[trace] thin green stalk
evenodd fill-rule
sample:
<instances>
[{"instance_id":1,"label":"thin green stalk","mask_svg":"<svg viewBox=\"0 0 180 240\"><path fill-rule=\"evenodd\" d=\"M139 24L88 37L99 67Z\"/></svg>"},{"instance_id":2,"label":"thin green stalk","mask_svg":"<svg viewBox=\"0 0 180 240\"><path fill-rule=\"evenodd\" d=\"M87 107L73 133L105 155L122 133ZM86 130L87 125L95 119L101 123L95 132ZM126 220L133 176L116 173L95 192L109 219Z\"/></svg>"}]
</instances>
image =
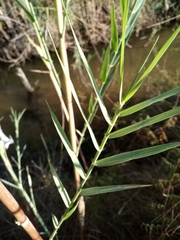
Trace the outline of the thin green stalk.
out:
<instances>
[{"instance_id":1,"label":"thin green stalk","mask_svg":"<svg viewBox=\"0 0 180 240\"><path fill-rule=\"evenodd\" d=\"M92 110L92 111L89 115L87 121L89 125L91 124L93 120L95 115L96 115L98 108L98 99L96 98L93 103ZM81 132L80 137L77 148L77 152L79 155L79 151L82 143L84 139L85 134L88 127L86 123L85 123L82 131ZM110 83L110 82L109 80L107 84L102 84L100 88L100 92L102 97L103 97L106 91L107 90ZM112 75L115 73L115 68L114 71ZM109 70L110 72L110 69Z\"/></svg>"},{"instance_id":2,"label":"thin green stalk","mask_svg":"<svg viewBox=\"0 0 180 240\"><path fill-rule=\"evenodd\" d=\"M1 156L6 167L15 184L15 187L17 187L23 197L24 197L31 208L36 217L44 229L47 234L50 235L50 233L41 217L31 199L24 188L22 184L18 179L15 173L9 160L5 148L4 150L4 145L3 147L0 140L0 150ZM10 186L14 184L9 184ZM3 181L3 179L0 180Z\"/></svg>"},{"instance_id":3,"label":"thin green stalk","mask_svg":"<svg viewBox=\"0 0 180 240\"><path fill-rule=\"evenodd\" d=\"M7 155L7 153L1 140L0 143L0 154L4 163L5 166L13 180L18 187L19 187L19 181L14 171Z\"/></svg>"},{"instance_id":4,"label":"thin green stalk","mask_svg":"<svg viewBox=\"0 0 180 240\"><path fill-rule=\"evenodd\" d=\"M71 201L70 205L69 206L65 211L61 218L61 219L58 223L56 229L55 228L49 239L50 240L52 240L55 236L57 233L57 232L61 225L64 221L65 216L69 213L75 204L75 203L81 194L81 192L84 186L90 177L93 170L95 166L94 164L95 164L103 150L104 150L105 145L109 138L109 134L110 134L119 116L121 109L119 108L116 112L112 120L112 125L109 125L102 141L100 147L100 151L97 151L87 172L86 177L87 178L83 179L80 185Z\"/></svg>"},{"instance_id":5,"label":"thin green stalk","mask_svg":"<svg viewBox=\"0 0 180 240\"><path fill-rule=\"evenodd\" d=\"M27 166L26 165L27 178L28 180L29 190L32 201L33 204L36 209L37 212L36 202L35 201L33 190L32 183L32 179L29 171L29 167Z\"/></svg>"},{"instance_id":6,"label":"thin green stalk","mask_svg":"<svg viewBox=\"0 0 180 240\"><path fill-rule=\"evenodd\" d=\"M2 179L1 180L2 182L6 182L8 185L18 189L20 192L21 196L23 196L24 197L31 208L34 214L40 223L47 234L50 235L50 233L40 215L37 210L34 198L31 199L26 191L23 186L22 181L22 170L21 161L22 155L20 151L19 138L19 126L21 118L22 117L25 110L24 110L20 113L18 113L12 109L11 108L11 113L10 117L12 122L14 123L15 127L16 145L17 161L14 160L17 166L18 170L18 177L17 177L13 168L12 167L11 163L8 158L7 153L2 141L0 141L0 154L4 163L5 166L9 173L15 184L10 183Z\"/></svg>"},{"instance_id":7,"label":"thin green stalk","mask_svg":"<svg viewBox=\"0 0 180 240\"><path fill-rule=\"evenodd\" d=\"M20 184L22 185L22 174L21 163L22 155L20 150L19 135L19 127L20 121L25 111L25 109L20 113L18 113L11 108L11 113L10 118L13 123L14 123L15 129L15 135L16 143L15 145L17 157L17 161L18 175L18 179Z\"/></svg>"},{"instance_id":8,"label":"thin green stalk","mask_svg":"<svg viewBox=\"0 0 180 240\"><path fill-rule=\"evenodd\" d=\"M95 115L96 115L98 108L98 101L97 97L94 101L92 108L92 111L89 115L87 121L89 124L89 125L91 124L93 120ZM82 131L81 132L80 137L77 148L77 153L79 153L81 147L82 141L83 143L84 138L87 128L88 128L86 123L85 123ZM109 81L109 84L104 85L104 84L101 85L100 90L101 96L103 97L106 91L107 90L110 83ZM110 69L109 70L110 72Z\"/></svg>"},{"instance_id":9,"label":"thin green stalk","mask_svg":"<svg viewBox=\"0 0 180 240\"><path fill-rule=\"evenodd\" d=\"M15 130L16 146L17 161L18 163L18 175L19 181L22 185L22 181L21 166L21 155L20 151L19 136L19 122L17 121L15 121Z\"/></svg>"},{"instance_id":10,"label":"thin green stalk","mask_svg":"<svg viewBox=\"0 0 180 240\"><path fill-rule=\"evenodd\" d=\"M87 121L89 124L90 125L93 120L96 113L98 109L98 100L96 99L93 105L92 112L88 117ZM87 124L84 124L83 130L82 130L78 144L77 149L77 153L78 155L81 147L81 145L84 139L84 137L88 127Z\"/></svg>"},{"instance_id":11,"label":"thin green stalk","mask_svg":"<svg viewBox=\"0 0 180 240\"><path fill-rule=\"evenodd\" d=\"M41 225L45 231L48 236L50 235L50 233L44 222L39 213L36 207L31 199L23 187L21 187L20 190L21 193L23 197L24 197L31 208L34 214Z\"/></svg>"},{"instance_id":12,"label":"thin green stalk","mask_svg":"<svg viewBox=\"0 0 180 240\"><path fill-rule=\"evenodd\" d=\"M121 106L123 105L122 102L123 92L122 94L123 88L124 66L125 51L126 41L126 32L128 16L129 5L129 1L120 0L121 11L122 19L122 35L121 39L122 39L121 43L120 66L120 70L119 77L120 75L119 85L120 83L119 90L119 102Z\"/></svg>"}]
</instances>

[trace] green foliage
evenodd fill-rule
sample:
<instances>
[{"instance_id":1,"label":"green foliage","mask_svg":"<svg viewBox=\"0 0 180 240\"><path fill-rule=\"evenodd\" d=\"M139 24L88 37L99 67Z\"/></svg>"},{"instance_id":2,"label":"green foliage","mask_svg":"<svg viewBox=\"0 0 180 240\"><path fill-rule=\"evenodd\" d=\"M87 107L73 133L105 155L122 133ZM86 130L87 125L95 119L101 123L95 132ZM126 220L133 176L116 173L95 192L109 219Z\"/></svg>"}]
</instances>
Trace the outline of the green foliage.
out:
<instances>
[{"instance_id":1,"label":"green foliage","mask_svg":"<svg viewBox=\"0 0 180 240\"><path fill-rule=\"evenodd\" d=\"M64 202L65 206L68 208L70 204L71 201L69 196L59 177L54 168L50 163L50 168L53 178L53 179L61 197Z\"/></svg>"},{"instance_id":2,"label":"green foliage","mask_svg":"<svg viewBox=\"0 0 180 240\"><path fill-rule=\"evenodd\" d=\"M58 134L59 134L60 137L73 163L75 167L78 171L81 177L84 179L86 178L85 175L83 168L80 163L77 157L76 156L76 155L72 149L71 145L66 135L57 118L53 112L50 108L49 106L48 106L51 116L52 119ZM54 176L54 173L53 174Z\"/></svg>"},{"instance_id":3,"label":"green foliage","mask_svg":"<svg viewBox=\"0 0 180 240\"><path fill-rule=\"evenodd\" d=\"M160 198L158 202L153 202L149 205L155 217L150 223L143 223L142 226L150 233L157 232L162 240L169 239L174 239L178 238L179 234L179 220L178 222L180 208L179 207L180 201L180 197L178 187L180 180L179 166L180 162L180 157L178 149L174 149L168 152L167 157L163 157L161 162L164 175L164 177L158 180L158 184L157 184L156 188L162 192L163 198Z\"/></svg>"},{"instance_id":4,"label":"green foliage","mask_svg":"<svg viewBox=\"0 0 180 240\"><path fill-rule=\"evenodd\" d=\"M178 147L180 146L180 142L176 142L174 143L170 143L156 146L152 147L145 148L128 152L123 153L111 156L111 157L104 158L99 160L95 163L96 166L101 167L108 166L112 166L117 164L121 164L125 162L127 162L138 159L143 158L157 154L173 148Z\"/></svg>"},{"instance_id":5,"label":"green foliage","mask_svg":"<svg viewBox=\"0 0 180 240\"><path fill-rule=\"evenodd\" d=\"M111 185L107 186L99 187L86 188L82 189L81 194L83 196L90 196L100 194L109 193L114 192L127 190L136 188L145 187L152 186L150 185L135 185L137 184L132 185L128 184L129 185Z\"/></svg>"},{"instance_id":6,"label":"green foliage","mask_svg":"<svg viewBox=\"0 0 180 240\"><path fill-rule=\"evenodd\" d=\"M101 83L105 83L105 81L107 78L107 73L109 62L110 50L110 46L109 46L106 51L105 53L104 60L102 66L101 72L100 75L100 80L103 82Z\"/></svg>"},{"instance_id":7,"label":"green foliage","mask_svg":"<svg viewBox=\"0 0 180 240\"><path fill-rule=\"evenodd\" d=\"M140 121L141 122L136 123L124 128L111 133L109 136L110 139L115 138L121 137L128 134L138 130L144 127L146 127L159 122L172 117L178 114L180 109L180 107L177 107L177 108L170 110L164 113L162 113L153 117L149 117L148 119Z\"/></svg>"},{"instance_id":8,"label":"green foliage","mask_svg":"<svg viewBox=\"0 0 180 240\"><path fill-rule=\"evenodd\" d=\"M167 151L180 146L180 142L172 142L155 146L117 154L113 153L109 157L101 158L103 152L108 142L112 138L119 138L142 128L162 121L175 115L179 114L179 107L178 107L132 125L128 126L117 131L113 131L115 126L120 117L123 117L139 111L155 103L178 93L179 87L136 105L135 105L124 110L124 105L128 100L132 98L142 85L148 75L156 65L180 31L180 27L178 27L157 54L144 71L144 67L152 51L152 49L135 76L126 92L123 92L124 76L124 62L126 51L126 44L132 33L139 14L146 0L135 1L132 7L129 0L126 1L120 0L121 15L122 21L122 33L120 38L118 38L114 5L112 3L111 20L111 35L110 42L106 51L104 60L101 71L101 86L98 85L91 68L81 47L72 25L68 10L63 1L61 2L63 7L64 14L61 9L56 9L62 13L61 19L65 16L71 29L77 49L83 65L86 71L93 89L95 99L90 98L89 105L89 116L86 117L84 113L71 79L63 63L62 56L58 56L57 50L55 50L57 55L63 72L69 85L68 93L72 94L77 105L84 120L84 127L80 134L79 144L76 153L73 149L72 143L69 141L68 137L61 124L48 104L49 111L56 130L74 166L81 178L76 184L77 188L74 194L71 198L63 182L56 171L55 167L49 161L50 169L54 182L64 203L66 208L59 218L53 214L51 218L55 229L51 231L50 239L54 238L63 222L71 216L77 208L81 207L81 202L82 196L88 196L113 192L149 186L146 184L141 185L137 184L113 185L109 183L105 186L96 186L88 188L85 186L90 178L96 165L100 168L106 166L112 166L147 157ZM48 68L59 96L61 96L61 81L58 75L46 44L46 40L40 26L32 3L28 1L27 2L16 0L16 1L26 13L35 29L39 44L36 44L27 36L29 40L36 48L40 56ZM103 98L106 91L113 80L114 75L117 69L119 69L119 100L114 114L111 118ZM96 150L95 154L87 171L85 172L79 160L79 152L87 130L89 130L89 134ZM91 126L92 121L96 115L98 107L99 108L108 126L100 142L93 132ZM44 226L38 214L36 214L41 224L48 235L48 231ZM35 210L33 192L31 192L31 201ZM48 35L52 41L50 30L48 30ZM61 39L63 34L59 32ZM16 178L14 182L19 182ZM70 110L67 115L70 116ZM6 158L2 153L2 157ZM65 24L62 29L65 29Z\"/></svg>"},{"instance_id":9,"label":"green foliage","mask_svg":"<svg viewBox=\"0 0 180 240\"><path fill-rule=\"evenodd\" d=\"M115 9L114 2L112 3L111 18L111 40L110 40L112 47L113 51L116 53L118 49L118 33L116 24ZM108 47L107 49L109 49Z\"/></svg>"},{"instance_id":10,"label":"green foliage","mask_svg":"<svg viewBox=\"0 0 180 240\"><path fill-rule=\"evenodd\" d=\"M180 3L178 1L174 0L170 0L166 2L163 0L157 0L159 1L155 0L157 1L153 1L150 8L150 11L152 11L156 13L160 20L165 19L169 19L167 18L173 17L179 14L180 7Z\"/></svg>"},{"instance_id":11,"label":"green foliage","mask_svg":"<svg viewBox=\"0 0 180 240\"><path fill-rule=\"evenodd\" d=\"M48 235L50 234L48 228L44 222L37 209L34 197L32 186L32 180L29 171L28 167L26 167L26 173L28 181L30 195L28 192L25 188L24 185L24 180L22 176L22 169L23 169L21 161L25 148L21 151L19 143L19 124L22 117L25 111L24 109L21 113L17 113L15 110L11 109L11 113L10 118L12 122L13 122L15 127L16 147L17 159L13 159L14 164L15 162L15 167L12 165L8 157L6 149L3 143L4 139L0 135L0 155L7 170L10 176L13 181L13 183L2 178L0 178L0 181L13 188L17 189L22 197L25 199L29 206L32 210L37 219L43 228L45 233ZM16 168L18 171L18 173L16 173Z\"/></svg>"}]
</instances>

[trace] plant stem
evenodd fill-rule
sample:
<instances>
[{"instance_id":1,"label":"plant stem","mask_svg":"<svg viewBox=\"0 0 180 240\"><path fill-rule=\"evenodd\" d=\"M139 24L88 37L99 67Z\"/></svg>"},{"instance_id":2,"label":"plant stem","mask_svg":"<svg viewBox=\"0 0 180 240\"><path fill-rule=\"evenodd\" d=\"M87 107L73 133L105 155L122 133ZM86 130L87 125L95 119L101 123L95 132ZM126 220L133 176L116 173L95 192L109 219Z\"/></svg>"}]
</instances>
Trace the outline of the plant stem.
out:
<instances>
[{"instance_id":1,"label":"plant stem","mask_svg":"<svg viewBox=\"0 0 180 240\"><path fill-rule=\"evenodd\" d=\"M68 59L67 54L65 39L65 26L63 17L62 4L60 0L56 0L57 18L58 20L59 38L60 36L59 43L61 60L64 67L65 71L66 72L62 71L63 75L63 78L65 86L66 95L67 107L69 115L69 125L70 139L73 151L77 154L77 143L76 139L77 139L76 133L75 122L74 111L73 106L73 102L71 90L70 79L70 75ZM78 207L79 219L80 224L81 238L83 240L84 238L84 226L85 206L84 199L85 198L81 197L81 207L79 203ZM81 179L79 174L76 168L74 166L74 175L76 187L76 189L79 189L81 183Z\"/></svg>"},{"instance_id":2,"label":"plant stem","mask_svg":"<svg viewBox=\"0 0 180 240\"><path fill-rule=\"evenodd\" d=\"M36 17L36 14L33 7L32 3L31 3L27 1L26 4L35 21L33 22L32 23L33 26L37 37L39 42L40 46L37 46L33 41L28 35L26 35L29 41L33 44L43 61L47 68L48 68L50 77L51 80L57 93L61 105L67 120L69 120L69 115L67 110L63 99L61 90L60 86L60 82L58 74L54 65L48 49L44 35L41 30L41 28L38 21Z\"/></svg>"},{"instance_id":3,"label":"plant stem","mask_svg":"<svg viewBox=\"0 0 180 240\"><path fill-rule=\"evenodd\" d=\"M48 235L50 235L49 231L46 226L43 220L38 212L36 207L33 203L31 199L24 188L22 184L18 179L16 175L8 158L7 154L5 150L1 145L1 141L0 144L0 148L1 156L6 167L10 175L15 183L16 186L20 192L20 194L24 197L31 208L34 214L45 231Z\"/></svg>"},{"instance_id":4,"label":"plant stem","mask_svg":"<svg viewBox=\"0 0 180 240\"><path fill-rule=\"evenodd\" d=\"M63 222L65 217L70 211L73 207L75 203L81 194L81 192L88 179L89 179L97 161L104 148L107 141L108 141L109 137L108 137L112 130L120 114L120 109L119 107L113 117L112 121L112 125L109 125L102 141L100 145L100 151L97 151L87 172L86 177L87 178L83 179L80 185L71 201L71 203L69 207L67 208L62 216L62 217L58 224L56 230L55 228L49 239L50 240L52 240L57 233L58 230Z\"/></svg>"},{"instance_id":5,"label":"plant stem","mask_svg":"<svg viewBox=\"0 0 180 240\"><path fill-rule=\"evenodd\" d=\"M31 222L20 207L16 200L14 198L0 180L0 200L12 214L13 214L17 221L16 222L17 224L22 226L27 233L31 238L31 239L42 240L41 236L40 235L37 231L33 224Z\"/></svg>"}]
</instances>

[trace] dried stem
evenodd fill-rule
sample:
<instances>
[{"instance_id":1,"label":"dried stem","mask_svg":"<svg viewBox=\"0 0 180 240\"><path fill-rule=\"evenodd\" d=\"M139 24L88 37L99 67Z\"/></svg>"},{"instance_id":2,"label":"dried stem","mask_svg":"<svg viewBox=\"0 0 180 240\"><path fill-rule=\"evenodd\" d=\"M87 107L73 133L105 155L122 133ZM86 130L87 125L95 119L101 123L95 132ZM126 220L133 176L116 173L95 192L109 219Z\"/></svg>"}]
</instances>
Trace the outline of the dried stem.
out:
<instances>
[{"instance_id":1,"label":"dried stem","mask_svg":"<svg viewBox=\"0 0 180 240\"><path fill-rule=\"evenodd\" d=\"M73 106L72 100L72 96L70 84L70 75L69 66L66 47L65 38L65 27L66 27L64 22L62 8L62 2L57 0L56 3L57 14L58 24L58 28L60 37L60 41L59 43L61 60L65 70L65 73L63 70L63 78L65 86L66 96L67 107L69 115L69 122L70 138L73 151L77 154L77 140L76 142L77 137L76 135L75 120ZM81 230L81 239L83 240L84 238L84 225L85 207L84 198L81 196L79 199L78 211L79 215L79 219ZM74 168L74 178L75 176L76 189L79 189L81 182L80 176L75 167Z\"/></svg>"},{"instance_id":2,"label":"dried stem","mask_svg":"<svg viewBox=\"0 0 180 240\"><path fill-rule=\"evenodd\" d=\"M41 236L40 235L32 223L25 214L23 210L21 208L18 203L12 195L3 184L0 180L0 200L11 213L13 214L17 221L16 220L16 224L22 226L29 236L34 240L42 240Z\"/></svg>"}]
</instances>

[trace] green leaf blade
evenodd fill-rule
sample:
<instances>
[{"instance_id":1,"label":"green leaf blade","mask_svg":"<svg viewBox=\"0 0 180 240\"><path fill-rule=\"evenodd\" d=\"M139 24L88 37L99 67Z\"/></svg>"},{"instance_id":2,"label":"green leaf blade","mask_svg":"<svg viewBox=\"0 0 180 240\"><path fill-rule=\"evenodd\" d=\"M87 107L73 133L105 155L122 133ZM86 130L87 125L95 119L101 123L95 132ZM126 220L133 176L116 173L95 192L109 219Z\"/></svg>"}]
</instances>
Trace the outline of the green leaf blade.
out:
<instances>
[{"instance_id":1,"label":"green leaf blade","mask_svg":"<svg viewBox=\"0 0 180 240\"><path fill-rule=\"evenodd\" d=\"M103 96L111 83L113 79L113 78L115 75L117 69L117 65L116 67L114 67L108 76L105 83L101 86L100 92L102 96Z\"/></svg>"},{"instance_id":2,"label":"green leaf blade","mask_svg":"<svg viewBox=\"0 0 180 240\"><path fill-rule=\"evenodd\" d=\"M115 165L120 164L134 160L147 157L172 149L180 146L180 142L172 142L174 143L169 143L151 147L141 149L123 153L111 156L111 157L104 158L97 161L94 165L100 167L104 167L111 166Z\"/></svg>"},{"instance_id":3,"label":"green leaf blade","mask_svg":"<svg viewBox=\"0 0 180 240\"><path fill-rule=\"evenodd\" d=\"M70 78L69 77L69 82L71 89L72 94L77 105L84 120L87 125L87 127L89 131L91 138L95 148L96 148L97 151L101 150L100 149L94 134L88 121L85 115L79 100L75 89L72 82ZM93 110L93 96L91 95L89 102L88 110L90 114ZM58 55L58 54L57 52L57 56L61 66L63 70L65 75L66 75L66 71L63 65L61 60Z\"/></svg>"},{"instance_id":4,"label":"green leaf blade","mask_svg":"<svg viewBox=\"0 0 180 240\"><path fill-rule=\"evenodd\" d=\"M19 186L12 183L8 181L1 178L0 177L0 181L1 181L7 185L14 188L19 190L21 188Z\"/></svg>"},{"instance_id":5,"label":"green leaf blade","mask_svg":"<svg viewBox=\"0 0 180 240\"><path fill-rule=\"evenodd\" d=\"M110 46L108 46L108 48L106 50L103 63L102 66L102 67L100 75L100 79L102 83L105 83L106 81L108 71L109 63L110 50Z\"/></svg>"},{"instance_id":6,"label":"green leaf blade","mask_svg":"<svg viewBox=\"0 0 180 240\"><path fill-rule=\"evenodd\" d=\"M157 43L157 42L159 39L159 37L158 37L150 50L147 56L146 56L144 61L137 72L134 78L131 82L130 85L125 93L123 97L123 102L125 103L124 99L128 98L129 100L129 92L131 95L131 90L135 84L137 78L140 73L144 67L150 56ZM131 96L132 98L132 95Z\"/></svg>"},{"instance_id":7,"label":"green leaf blade","mask_svg":"<svg viewBox=\"0 0 180 240\"><path fill-rule=\"evenodd\" d=\"M80 163L74 152L71 147L71 145L68 139L59 122L57 118L52 110L48 104L47 102L47 105L53 122L58 134L61 139L61 140L69 155L70 156L73 163L81 177L84 179L86 178L83 168Z\"/></svg>"},{"instance_id":8,"label":"green leaf blade","mask_svg":"<svg viewBox=\"0 0 180 240\"><path fill-rule=\"evenodd\" d=\"M124 117L139 111L153 104L163 100L179 93L180 91L180 86L177 87L166 92L160 95L147 100L141 103L139 103L129 108L122 111L120 115L122 117Z\"/></svg>"},{"instance_id":9,"label":"green leaf blade","mask_svg":"<svg viewBox=\"0 0 180 240\"><path fill-rule=\"evenodd\" d=\"M97 140L91 127L84 113L80 103L76 92L73 85L71 79L70 81L71 91L73 95L75 101L78 107L85 122L87 126L89 133L91 137L92 143L93 141L94 147L95 147L97 151L101 151L100 150ZM88 110L91 111L92 111L93 107L93 97L91 97L90 100L89 106Z\"/></svg>"},{"instance_id":10,"label":"green leaf blade","mask_svg":"<svg viewBox=\"0 0 180 240\"><path fill-rule=\"evenodd\" d=\"M111 120L108 113L107 108L106 108L101 95L95 79L91 69L86 58L84 53L83 52L78 40L74 31L71 24L69 17L67 16L74 39L80 56L84 66L88 74L90 79L95 93L97 97L100 108L103 115L105 119L109 125L112 125Z\"/></svg>"},{"instance_id":11,"label":"green leaf blade","mask_svg":"<svg viewBox=\"0 0 180 240\"><path fill-rule=\"evenodd\" d=\"M117 185L101 186L88 188L82 189L81 194L83 196L89 196L108 193L114 192L127 190L136 188L147 187L152 185L147 185L133 184L129 184L127 185Z\"/></svg>"},{"instance_id":12,"label":"green leaf blade","mask_svg":"<svg viewBox=\"0 0 180 240\"><path fill-rule=\"evenodd\" d=\"M19 0L15 0L19 6L23 9L29 18L31 22L34 22L35 20L33 16L30 12L28 8L27 9L27 5L24 4L22 0L21 1Z\"/></svg>"},{"instance_id":13,"label":"green leaf blade","mask_svg":"<svg viewBox=\"0 0 180 240\"><path fill-rule=\"evenodd\" d=\"M65 216L63 217L63 221L67 220L75 211L77 209L78 203L72 208L71 209L71 210L67 212Z\"/></svg>"},{"instance_id":14,"label":"green leaf blade","mask_svg":"<svg viewBox=\"0 0 180 240\"><path fill-rule=\"evenodd\" d=\"M93 98L92 93L89 100L88 109L89 114L92 114L93 108Z\"/></svg>"},{"instance_id":15,"label":"green leaf blade","mask_svg":"<svg viewBox=\"0 0 180 240\"><path fill-rule=\"evenodd\" d=\"M58 221L57 217L53 214L52 215L52 219L53 225L55 229L58 229Z\"/></svg>"},{"instance_id":16,"label":"green leaf blade","mask_svg":"<svg viewBox=\"0 0 180 240\"><path fill-rule=\"evenodd\" d=\"M60 195L61 195L61 197L66 207L68 208L71 202L71 201L67 192L63 184L59 178L53 166L51 165L53 164L48 163L50 164L50 168L53 179Z\"/></svg>"},{"instance_id":17,"label":"green leaf blade","mask_svg":"<svg viewBox=\"0 0 180 240\"><path fill-rule=\"evenodd\" d=\"M180 25L176 30L170 37L159 51L147 69L140 78L131 90L131 91L128 92L128 95L125 96L123 100L126 102L134 95L141 86L147 76L153 69L156 65L167 50L178 34L179 34L180 30Z\"/></svg>"},{"instance_id":18,"label":"green leaf blade","mask_svg":"<svg viewBox=\"0 0 180 240\"><path fill-rule=\"evenodd\" d=\"M111 42L112 48L114 52L117 52L118 48L118 35L115 16L115 11L114 2L112 3L111 16Z\"/></svg>"},{"instance_id":19,"label":"green leaf blade","mask_svg":"<svg viewBox=\"0 0 180 240\"><path fill-rule=\"evenodd\" d=\"M176 115L180 114L180 107L178 107L173 109L172 109L163 113L162 113L150 118L139 122L124 128L111 133L109 136L110 139L121 137L128 134L138 130L144 127L146 127L162 121L166 119L170 118Z\"/></svg>"}]
</instances>

